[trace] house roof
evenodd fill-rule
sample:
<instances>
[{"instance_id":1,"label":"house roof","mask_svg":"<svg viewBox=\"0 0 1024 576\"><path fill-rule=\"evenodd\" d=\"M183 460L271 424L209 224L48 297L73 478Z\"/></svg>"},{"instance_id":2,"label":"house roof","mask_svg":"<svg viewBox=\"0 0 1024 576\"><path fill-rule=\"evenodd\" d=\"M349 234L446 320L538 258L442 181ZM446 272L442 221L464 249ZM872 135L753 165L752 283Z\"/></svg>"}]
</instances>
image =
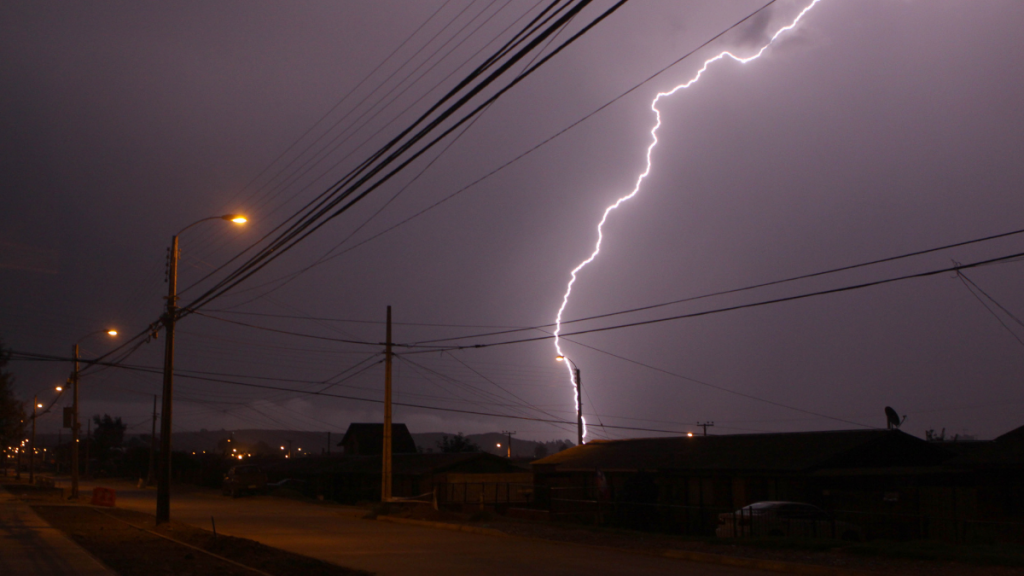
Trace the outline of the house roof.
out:
<instances>
[{"instance_id":1,"label":"house roof","mask_svg":"<svg viewBox=\"0 0 1024 576\"><path fill-rule=\"evenodd\" d=\"M384 427L383 423L352 423L338 446L355 446L359 455L366 455L381 454L383 450L383 437ZM398 424L392 423L392 453L416 453L415 443L405 424Z\"/></svg>"},{"instance_id":2,"label":"house roof","mask_svg":"<svg viewBox=\"0 0 1024 576\"><path fill-rule=\"evenodd\" d=\"M534 471L650 470L711 471L737 470L775 472L792 471L807 471L820 468L913 466L936 465L954 456L950 452L897 430L855 430L846 431L807 432L656 438L592 442L572 448L533 462Z\"/></svg>"}]
</instances>

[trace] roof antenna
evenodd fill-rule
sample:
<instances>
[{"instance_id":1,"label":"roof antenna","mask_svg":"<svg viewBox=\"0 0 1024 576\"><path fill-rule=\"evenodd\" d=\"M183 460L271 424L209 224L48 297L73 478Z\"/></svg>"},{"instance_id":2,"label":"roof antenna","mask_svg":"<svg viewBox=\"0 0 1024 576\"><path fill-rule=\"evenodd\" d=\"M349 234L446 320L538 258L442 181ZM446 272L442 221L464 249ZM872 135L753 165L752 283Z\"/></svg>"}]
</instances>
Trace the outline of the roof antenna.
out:
<instances>
[{"instance_id":1,"label":"roof antenna","mask_svg":"<svg viewBox=\"0 0 1024 576\"><path fill-rule=\"evenodd\" d=\"M887 420L887 427L889 430L898 429L906 419L906 414L901 419L897 413L893 408L886 406L885 408L885 412Z\"/></svg>"}]
</instances>

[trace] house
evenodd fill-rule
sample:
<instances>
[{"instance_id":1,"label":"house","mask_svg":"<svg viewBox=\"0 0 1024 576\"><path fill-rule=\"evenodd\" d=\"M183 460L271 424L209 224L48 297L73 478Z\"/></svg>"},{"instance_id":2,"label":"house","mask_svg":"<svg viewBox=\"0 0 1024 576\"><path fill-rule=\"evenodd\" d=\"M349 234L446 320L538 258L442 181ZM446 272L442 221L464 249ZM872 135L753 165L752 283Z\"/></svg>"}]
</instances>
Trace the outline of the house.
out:
<instances>
[{"instance_id":1,"label":"house","mask_svg":"<svg viewBox=\"0 0 1024 576\"><path fill-rule=\"evenodd\" d=\"M1019 448L1024 442L1024 431L1016 431L989 443L968 447L925 441L893 429L655 438L591 442L533 462L538 504L557 518L713 535L718 515L758 501L777 500L809 502L831 512L834 517L861 525L870 538L945 538L957 540L986 531L988 501L1020 502L1023 479Z\"/></svg>"},{"instance_id":2,"label":"house","mask_svg":"<svg viewBox=\"0 0 1024 576\"><path fill-rule=\"evenodd\" d=\"M383 449L383 437L384 425L380 423L351 423L348 428L342 440L338 445L344 447L344 455L382 455ZM414 440L405 424L392 424L392 454L417 453Z\"/></svg>"}]
</instances>

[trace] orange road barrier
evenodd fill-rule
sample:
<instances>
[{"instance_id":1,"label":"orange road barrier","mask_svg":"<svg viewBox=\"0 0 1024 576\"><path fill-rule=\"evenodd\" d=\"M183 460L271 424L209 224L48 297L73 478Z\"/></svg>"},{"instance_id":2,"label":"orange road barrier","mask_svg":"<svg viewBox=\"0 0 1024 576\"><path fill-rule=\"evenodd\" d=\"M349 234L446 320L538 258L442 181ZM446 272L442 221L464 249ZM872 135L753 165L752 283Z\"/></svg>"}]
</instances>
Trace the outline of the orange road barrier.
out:
<instances>
[{"instance_id":1,"label":"orange road barrier","mask_svg":"<svg viewBox=\"0 0 1024 576\"><path fill-rule=\"evenodd\" d=\"M116 494L114 490L108 488L98 487L93 489L93 494L91 500L91 505L100 506L114 507L116 500Z\"/></svg>"}]
</instances>

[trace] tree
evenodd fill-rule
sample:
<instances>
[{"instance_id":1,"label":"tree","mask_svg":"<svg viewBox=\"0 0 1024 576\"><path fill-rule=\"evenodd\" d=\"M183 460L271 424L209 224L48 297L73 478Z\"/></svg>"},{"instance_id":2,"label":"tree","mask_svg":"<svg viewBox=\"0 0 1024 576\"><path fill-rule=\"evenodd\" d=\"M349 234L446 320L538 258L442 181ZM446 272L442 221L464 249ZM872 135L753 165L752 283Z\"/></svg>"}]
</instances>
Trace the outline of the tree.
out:
<instances>
[{"instance_id":1,"label":"tree","mask_svg":"<svg viewBox=\"0 0 1024 576\"><path fill-rule=\"evenodd\" d=\"M466 437L460 432L453 436L443 435L442 440L436 444L442 453L456 453L477 452L481 451L480 447Z\"/></svg>"},{"instance_id":2,"label":"tree","mask_svg":"<svg viewBox=\"0 0 1024 576\"><path fill-rule=\"evenodd\" d=\"M98 415L94 415L93 422L96 427L93 433L92 445L95 451L96 458L101 462L109 459L112 449L120 447L123 441L126 426L120 417L114 418L105 413L102 418Z\"/></svg>"},{"instance_id":3,"label":"tree","mask_svg":"<svg viewBox=\"0 0 1024 576\"><path fill-rule=\"evenodd\" d=\"M10 350L4 347L2 339L0 342L0 445L2 449L4 467L6 470L6 447L18 444L23 438L26 420L27 420L24 403L18 400L14 394L15 376L5 369L10 357Z\"/></svg>"},{"instance_id":4,"label":"tree","mask_svg":"<svg viewBox=\"0 0 1024 576\"><path fill-rule=\"evenodd\" d=\"M540 443L535 446L534 453L535 458L541 459L547 456L548 452L547 447L542 443Z\"/></svg>"}]
</instances>

